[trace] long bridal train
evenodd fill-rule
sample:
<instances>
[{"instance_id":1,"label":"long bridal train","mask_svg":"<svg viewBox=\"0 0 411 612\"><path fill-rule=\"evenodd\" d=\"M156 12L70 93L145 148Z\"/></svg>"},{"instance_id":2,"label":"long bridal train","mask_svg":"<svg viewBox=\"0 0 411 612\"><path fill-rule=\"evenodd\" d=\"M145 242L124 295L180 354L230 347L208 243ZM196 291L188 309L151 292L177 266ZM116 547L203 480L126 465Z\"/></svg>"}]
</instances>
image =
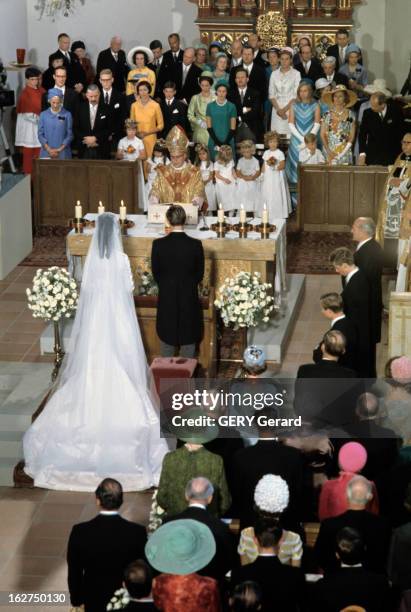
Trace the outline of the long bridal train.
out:
<instances>
[{"instance_id":1,"label":"long bridal train","mask_svg":"<svg viewBox=\"0 0 411 612\"><path fill-rule=\"evenodd\" d=\"M93 491L102 478L108 476L119 479L125 491L143 490L158 484L163 456L168 450L166 441L160 437L159 418L149 390L149 372L132 297L133 284L129 262L123 250L118 223L114 214L106 213L99 216L85 265L79 302L68 352L54 391L43 411L26 433L23 441L26 472L34 479L34 486L64 490Z\"/></svg>"}]
</instances>

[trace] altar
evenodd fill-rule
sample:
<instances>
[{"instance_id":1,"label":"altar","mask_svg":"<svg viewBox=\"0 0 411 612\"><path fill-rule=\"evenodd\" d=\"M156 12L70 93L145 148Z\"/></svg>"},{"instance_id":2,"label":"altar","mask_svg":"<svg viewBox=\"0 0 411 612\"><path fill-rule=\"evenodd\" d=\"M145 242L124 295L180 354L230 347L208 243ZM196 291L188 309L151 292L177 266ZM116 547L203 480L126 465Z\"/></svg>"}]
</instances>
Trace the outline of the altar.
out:
<instances>
[{"instance_id":1,"label":"altar","mask_svg":"<svg viewBox=\"0 0 411 612\"><path fill-rule=\"evenodd\" d=\"M277 296L286 290L286 245L285 220L280 219L272 221L276 228L269 238L263 240L258 232L249 232L248 237L239 239L237 232L229 231L224 238L217 238L217 233L211 230L201 231L204 222L200 221L197 227L186 227L187 234L202 241L205 255L205 270L203 282L200 289L204 326L204 335L199 347L198 360L205 376L214 376L216 369L216 314L214 306L215 292L225 279L241 271L260 272L263 282L271 282ZM135 303L144 345L149 362L160 353L159 340L155 330L157 297L141 295L142 273L150 271L151 248L153 240L165 235L163 225L149 224L145 215L128 215L128 219L134 223L123 238L123 248L129 258L135 285ZM94 229L87 226L82 234L69 233L67 237L67 251L70 270L77 279L81 280L83 262L89 248ZM206 224L209 226L216 221L216 217L207 217ZM97 214L86 214L86 220L95 221ZM238 219L234 217L227 220L233 225L238 223ZM253 219L252 224L260 224L260 219Z\"/></svg>"}]
</instances>

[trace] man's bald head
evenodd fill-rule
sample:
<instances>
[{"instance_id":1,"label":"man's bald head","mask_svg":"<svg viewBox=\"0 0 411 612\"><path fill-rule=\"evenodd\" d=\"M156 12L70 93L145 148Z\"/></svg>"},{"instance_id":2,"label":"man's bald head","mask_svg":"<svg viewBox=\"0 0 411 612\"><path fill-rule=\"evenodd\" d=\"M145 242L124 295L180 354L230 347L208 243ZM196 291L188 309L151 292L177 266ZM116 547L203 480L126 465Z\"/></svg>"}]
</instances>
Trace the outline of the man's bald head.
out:
<instances>
[{"instance_id":1,"label":"man's bald head","mask_svg":"<svg viewBox=\"0 0 411 612\"><path fill-rule=\"evenodd\" d=\"M186 500L190 503L200 503L204 505L210 505L214 492L214 488L211 482L207 478L203 477L197 477L190 480L187 485L185 490L185 494Z\"/></svg>"},{"instance_id":2,"label":"man's bald head","mask_svg":"<svg viewBox=\"0 0 411 612\"><path fill-rule=\"evenodd\" d=\"M97 503L103 510L115 510L119 509L123 502L123 494L122 485L117 480L110 478L105 478L98 486L95 492Z\"/></svg>"},{"instance_id":3,"label":"man's bald head","mask_svg":"<svg viewBox=\"0 0 411 612\"><path fill-rule=\"evenodd\" d=\"M111 38L110 45L111 48L114 53L118 53L120 50L122 46L122 40L120 36L116 35Z\"/></svg>"},{"instance_id":4,"label":"man's bald head","mask_svg":"<svg viewBox=\"0 0 411 612\"><path fill-rule=\"evenodd\" d=\"M362 394L358 397L357 403L356 410L358 417L362 420L371 420L376 419L379 415L379 405L378 398L372 393L367 392Z\"/></svg>"},{"instance_id":5,"label":"man's bald head","mask_svg":"<svg viewBox=\"0 0 411 612\"><path fill-rule=\"evenodd\" d=\"M346 490L349 508L350 509L364 509L373 497L372 486L368 480L362 476L359 475L352 478L349 482Z\"/></svg>"}]
</instances>

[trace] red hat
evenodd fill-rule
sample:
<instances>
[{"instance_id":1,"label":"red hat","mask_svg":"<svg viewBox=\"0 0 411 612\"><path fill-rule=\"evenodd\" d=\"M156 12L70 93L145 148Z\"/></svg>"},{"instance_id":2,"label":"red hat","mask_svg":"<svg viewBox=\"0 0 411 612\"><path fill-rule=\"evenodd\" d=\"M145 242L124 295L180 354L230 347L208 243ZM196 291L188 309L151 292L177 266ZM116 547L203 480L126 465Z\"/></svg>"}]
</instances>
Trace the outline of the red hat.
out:
<instances>
[{"instance_id":1,"label":"red hat","mask_svg":"<svg viewBox=\"0 0 411 612\"><path fill-rule=\"evenodd\" d=\"M367 459L367 451L359 442L348 442L342 446L339 452L338 459L340 469L347 472L358 473L365 466Z\"/></svg>"}]
</instances>

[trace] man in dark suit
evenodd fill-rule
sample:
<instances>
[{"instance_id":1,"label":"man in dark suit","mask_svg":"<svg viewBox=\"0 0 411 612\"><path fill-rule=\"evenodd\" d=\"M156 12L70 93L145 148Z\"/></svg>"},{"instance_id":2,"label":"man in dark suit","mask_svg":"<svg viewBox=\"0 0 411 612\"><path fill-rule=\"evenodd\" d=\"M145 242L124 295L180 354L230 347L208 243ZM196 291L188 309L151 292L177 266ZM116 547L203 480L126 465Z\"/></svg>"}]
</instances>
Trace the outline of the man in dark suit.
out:
<instances>
[{"instance_id":1,"label":"man in dark suit","mask_svg":"<svg viewBox=\"0 0 411 612\"><path fill-rule=\"evenodd\" d=\"M336 551L337 558L342 565L332 573L328 574L313 586L314 599L318 607L323 612L332 612L345 609L349 606L354 604L361 607L370 612L386 612L391 609L391 600L390 586L386 576L369 571L362 566L362 561L364 554L364 544L360 533L352 527L345 527L337 534Z\"/></svg>"},{"instance_id":2,"label":"man in dark suit","mask_svg":"<svg viewBox=\"0 0 411 612\"><path fill-rule=\"evenodd\" d=\"M242 53L242 61L241 66L247 70L249 80L248 81L248 87L259 92L261 102L262 101L267 99L267 80L264 68L259 64L254 61L254 56L253 49L248 46L244 46ZM232 91L235 87L236 68L232 68L229 77L229 84Z\"/></svg>"},{"instance_id":3,"label":"man in dark suit","mask_svg":"<svg viewBox=\"0 0 411 612\"><path fill-rule=\"evenodd\" d=\"M53 86L59 89L63 92L63 107L71 113L73 118L73 123L76 119L80 103L80 95L74 90L66 85L67 79L67 69L63 66L59 66L54 69L53 76L54 85ZM42 107L44 111L49 107L47 99L47 91L42 98Z\"/></svg>"},{"instance_id":4,"label":"man in dark suit","mask_svg":"<svg viewBox=\"0 0 411 612\"><path fill-rule=\"evenodd\" d=\"M329 84L334 89L336 85L344 85L347 89L349 85L348 79L345 75L338 72L336 68L337 63L335 57L331 56L327 56L323 61L321 65L324 75L327 80Z\"/></svg>"},{"instance_id":5,"label":"man in dark suit","mask_svg":"<svg viewBox=\"0 0 411 612\"><path fill-rule=\"evenodd\" d=\"M87 84L85 73L75 53L69 52L70 44L70 37L64 33L58 34L58 50L49 56L49 66L51 66L54 59L61 58L67 70L67 85L72 88L78 93L81 93L85 88Z\"/></svg>"},{"instance_id":6,"label":"man in dark suit","mask_svg":"<svg viewBox=\"0 0 411 612\"><path fill-rule=\"evenodd\" d=\"M376 230L376 225L372 218L366 217L359 217L354 222L351 230L354 241L358 243L354 256L354 263L366 276L370 287L371 303L372 312L371 313L373 338L377 344L381 341L381 327L383 306L382 293L382 278L384 254L380 245L374 238Z\"/></svg>"},{"instance_id":7,"label":"man in dark suit","mask_svg":"<svg viewBox=\"0 0 411 612\"><path fill-rule=\"evenodd\" d=\"M93 520L74 525L69 538L67 552L68 576L68 584L72 606L77 607L84 605L86 612L100 612L105 609L114 592L122 586L123 574L126 567L131 561L144 558L144 549L147 538L145 528L138 524L123 519L118 512L123 502L123 494L121 484L115 480L106 477L100 484L96 491L96 502L100 512Z\"/></svg>"},{"instance_id":8,"label":"man in dark suit","mask_svg":"<svg viewBox=\"0 0 411 612\"><path fill-rule=\"evenodd\" d=\"M88 86L86 94L87 101L82 103L79 109L77 119L75 122L75 131L79 153L79 157L86 159L109 159L110 155L110 143L109 138L113 131L112 125L110 121L110 108L101 101L101 95L98 86L93 84Z\"/></svg>"},{"instance_id":9,"label":"man in dark suit","mask_svg":"<svg viewBox=\"0 0 411 612\"><path fill-rule=\"evenodd\" d=\"M262 41L259 35L255 33L250 33L248 39L248 44L253 50L254 61L258 64L264 68L269 65L268 61L264 60L263 55L263 50L261 49Z\"/></svg>"},{"instance_id":10,"label":"man in dark suit","mask_svg":"<svg viewBox=\"0 0 411 612\"><path fill-rule=\"evenodd\" d=\"M338 363L349 369L357 371L357 333L354 323L343 313L343 302L341 297L338 293L333 292L324 294L320 298L321 311L324 317L329 320L331 329L341 332L345 339L345 352L339 359ZM314 363L318 363L322 359L321 342L315 348L313 352L313 359Z\"/></svg>"},{"instance_id":11,"label":"man in dark suit","mask_svg":"<svg viewBox=\"0 0 411 612\"><path fill-rule=\"evenodd\" d=\"M122 48L122 39L115 35L110 42L110 47L100 52L98 56L96 70L97 78L99 77L101 70L106 69L111 70L114 79L113 84L113 88L119 92L124 93L126 88L126 81L129 70L124 50Z\"/></svg>"},{"instance_id":12,"label":"man in dark suit","mask_svg":"<svg viewBox=\"0 0 411 612\"><path fill-rule=\"evenodd\" d=\"M222 521L211 514L207 509L213 498L214 490L212 483L206 477L197 477L188 482L185 493L188 505L187 509L180 513L171 517L169 520L189 519L196 520L203 523L208 526L213 534L216 544L216 554L209 564L198 573L215 578L220 582L224 581L225 574L232 568L236 560L236 548L234 536L226 524Z\"/></svg>"},{"instance_id":13,"label":"man in dark suit","mask_svg":"<svg viewBox=\"0 0 411 612\"><path fill-rule=\"evenodd\" d=\"M156 77L156 86L155 91L153 97L157 99L161 98L162 91L160 88L160 83L165 83L171 76L164 74L162 68L164 59L163 55L163 51L162 42L156 39L150 42L149 47L153 54L153 61L148 63L147 66L149 68L155 73Z\"/></svg>"},{"instance_id":14,"label":"man in dark suit","mask_svg":"<svg viewBox=\"0 0 411 612\"><path fill-rule=\"evenodd\" d=\"M246 69L241 66L235 70L235 87L229 91L228 98L236 107L239 120L239 125L245 124L250 129L254 136L253 140L258 143L262 142L263 136L262 105L258 91L248 87L249 77Z\"/></svg>"},{"instance_id":15,"label":"man in dark suit","mask_svg":"<svg viewBox=\"0 0 411 612\"><path fill-rule=\"evenodd\" d=\"M101 95L102 101L110 110L110 119L111 133L109 138L112 150L116 150L118 142L124 135L124 121L129 115L126 110L126 100L125 95L114 88L114 82L113 75L110 69L103 69L99 75L99 82L101 86Z\"/></svg>"},{"instance_id":16,"label":"man in dark suit","mask_svg":"<svg viewBox=\"0 0 411 612\"><path fill-rule=\"evenodd\" d=\"M122 608L128 612L156 612L157 610L154 604L152 594L152 589L153 573L151 567L141 558L130 563L125 570L123 586L127 591L131 599L128 604Z\"/></svg>"},{"instance_id":17,"label":"man in dark suit","mask_svg":"<svg viewBox=\"0 0 411 612\"><path fill-rule=\"evenodd\" d=\"M278 557L279 543L283 533L282 528L274 525L272 521L260 518L256 523L254 531L257 542L259 554L254 562L232 570L231 581L232 589L237 585L247 581L256 582L262 589L262 603L261 612L271 612L275 610L281 611L294 612L300 611L305 600L305 580L303 571L299 568L292 567L281 563Z\"/></svg>"},{"instance_id":18,"label":"man in dark suit","mask_svg":"<svg viewBox=\"0 0 411 612\"><path fill-rule=\"evenodd\" d=\"M349 434L355 438L357 442L361 443L367 451L367 463L361 471L362 475L373 481L383 473L389 470L394 466L398 459L398 451L401 445L401 440L393 430L382 426L378 423L381 417L378 399L374 394L367 392L359 395L356 405L356 420L349 429Z\"/></svg>"},{"instance_id":19,"label":"man in dark suit","mask_svg":"<svg viewBox=\"0 0 411 612\"><path fill-rule=\"evenodd\" d=\"M300 73L302 79L310 79L313 83L313 87L316 80L325 76L323 69L319 60L315 57L313 55L311 46L307 45L302 46L300 51L301 61L295 67Z\"/></svg>"},{"instance_id":20,"label":"man in dark suit","mask_svg":"<svg viewBox=\"0 0 411 612\"><path fill-rule=\"evenodd\" d=\"M303 464L301 455L298 450L284 445L277 441L276 434L268 427L260 425L258 430L259 440L255 445L247 447L239 451L233 456L232 465L232 490L233 504L238 513L241 529L254 524L256 516L254 510L254 493L256 485L265 474L270 473L279 475L287 482L290 492L290 500L289 505L283 516L286 524L295 527L301 519L300 515L303 478ZM274 411L267 409L259 413L270 417L274 417Z\"/></svg>"},{"instance_id":21,"label":"man in dark suit","mask_svg":"<svg viewBox=\"0 0 411 612\"><path fill-rule=\"evenodd\" d=\"M200 92L199 78L202 72L201 68L195 65L195 49L192 47L188 47L184 50L182 63L178 61L174 63L172 72L177 91L177 98L189 105L192 96Z\"/></svg>"},{"instance_id":22,"label":"man in dark suit","mask_svg":"<svg viewBox=\"0 0 411 612\"><path fill-rule=\"evenodd\" d=\"M169 80L176 80L176 69L183 61L183 50L180 46L180 38L178 33L173 33L168 36L169 50L163 53L162 57L162 61L157 74L157 85L156 89L161 97L163 91L165 82Z\"/></svg>"},{"instance_id":23,"label":"man in dark suit","mask_svg":"<svg viewBox=\"0 0 411 612\"><path fill-rule=\"evenodd\" d=\"M154 240L152 247L151 260L153 275L159 287L156 330L161 342L161 356L173 356L176 348L180 346L180 354L185 357L194 357L196 345L201 339L203 330L202 313L198 293L198 285L202 281L204 273L204 254L201 241L189 237L184 231L184 225L186 221L186 214L182 206L170 206L166 214L167 221L171 227L171 231L166 237Z\"/></svg>"},{"instance_id":24,"label":"man in dark suit","mask_svg":"<svg viewBox=\"0 0 411 612\"><path fill-rule=\"evenodd\" d=\"M344 308L344 312L351 320L356 327L358 336L358 368L357 372L360 377L369 378L376 377L375 349L375 341L371 319L372 308L370 287L366 275L354 263L354 257L350 250L342 246L331 253L330 258L330 262L334 267L336 272L343 277L343 290L341 296L343 300Z\"/></svg>"},{"instance_id":25,"label":"man in dark suit","mask_svg":"<svg viewBox=\"0 0 411 612\"><path fill-rule=\"evenodd\" d=\"M348 510L339 516L326 519L321 523L314 550L319 566L327 573L338 569L338 561L335 555L337 534L345 527L352 527L359 531L363 539L365 546L362 562L367 569L378 572L385 572L391 532L388 522L381 517L367 511L366 507L373 497L371 483L362 476L354 476L347 486Z\"/></svg>"},{"instance_id":26,"label":"man in dark suit","mask_svg":"<svg viewBox=\"0 0 411 612\"><path fill-rule=\"evenodd\" d=\"M336 69L337 73L341 67L347 60L347 50L349 43L349 31L343 28L339 28L336 33L336 44L328 47L327 52L327 56L331 56L335 58L336 62ZM362 60L360 56L359 61L362 65Z\"/></svg>"},{"instance_id":27,"label":"man in dark suit","mask_svg":"<svg viewBox=\"0 0 411 612\"><path fill-rule=\"evenodd\" d=\"M358 165L382 165L387 166L393 164L395 160L401 151L401 140L404 133L404 124L403 115L399 107L392 101L388 101L384 93L376 93L370 96L371 108L365 109L360 126L359 135L359 153Z\"/></svg>"},{"instance_id":28,"label":"man in dark suit","mask_svg":"<svg viewBox=\"0 0 411 612\"><path fill-rule=\"evenodd\" d=\"M358 377L355 371L343 366L339 362L345 351L345 338L341 332L332 329L325 334L320 346L322 357L317 363L301 365L298 370L295 386L295 394L294 407L295 413L313 424L322 425L330 425L340 427L352 422L354 417L355 399L357 395L358 381L354 380Z\"/></svg>"},{"instance_id":29,"label":"man in dark suit","mask_svg":"<svg viewBox=\"0 0 411 612\"><path fill-rule=\"evenodd\" d=\"M187 106L183 101L176 99L176 87L175 83L171 81L167 81L164 86L163 95L164 93L164 99L160 101L160 105L164 121L164 129L162 135L164 139L171 129L176 125L180 126L188 135L190 128L187 116Z\"/></svg>"}]
</instances>

